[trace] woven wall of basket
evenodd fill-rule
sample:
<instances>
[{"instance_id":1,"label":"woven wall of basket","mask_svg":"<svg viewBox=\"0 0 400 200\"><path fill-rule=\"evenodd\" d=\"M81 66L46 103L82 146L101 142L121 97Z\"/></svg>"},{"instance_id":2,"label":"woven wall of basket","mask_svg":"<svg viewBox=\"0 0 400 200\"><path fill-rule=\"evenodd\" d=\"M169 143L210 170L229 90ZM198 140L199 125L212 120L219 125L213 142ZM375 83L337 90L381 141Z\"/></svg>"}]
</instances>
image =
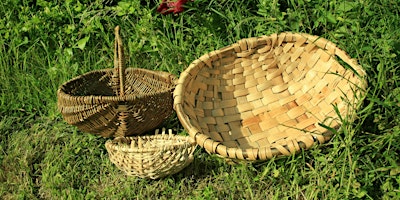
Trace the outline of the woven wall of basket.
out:
<instances>
[{"instance_id":1,"label":"woven wall of basket","mask_svg":"<svg viewBox=\"0 0 400 200\"><path fill-rule=\"evenodd\" d=\"M154 135L139 136L131 137L117 137L112 140L108 140L105 145L109 155L110 161L116 165L120 170L131 176L136 176L142 178L156 179L177 173L190 164L194 160L193 153L196 147L196 144L193 139L187 136L176 135L172 134L172 130L170 128L166 134L166 129L163 128L161 134L159 134L159 129L156 130Z\"/></svg>"},{"instance_id":2,"label":"woven wall of basket","mask_svg":"<svg viewBox=\"0 0 400 200\"><path fill-rule=\"evenodd\" d=\"M70 124L76 126L82 131L105 137L120 136L138 135L155 128L165 121L173 112L173 100L172 93L175 86L175 76L166 72L149 70L137 68L125 68L122 40L119 35L119 29L118 25L115 29L114 68L92 71L74 78L61 85L57 92L58 100L58 107L65 121Z\"/></svg>"},{"instance_id":3,"label":"woven wall of basket","mask_svg":"<svg viewBox=\"0 0 400 200\"><path fill-rule=\"evenodd\" d=\"M182 124L199 145L204 148L210 153L215 153L226 158L244 160L265 160L280 155L290 155L302 149L309 149L315 142L324 143L333 135L320 124L338 129L341 123L338 113L342 117L351 119L357 106L366 88L365 73L361 67L343 51L338 48L331 42L323 38L306 34L288 33L282 33L273 35L244 39L229 46L209 53L196 60L181 74L174 93L174 107Z\"/></svg>"}]
</instances>

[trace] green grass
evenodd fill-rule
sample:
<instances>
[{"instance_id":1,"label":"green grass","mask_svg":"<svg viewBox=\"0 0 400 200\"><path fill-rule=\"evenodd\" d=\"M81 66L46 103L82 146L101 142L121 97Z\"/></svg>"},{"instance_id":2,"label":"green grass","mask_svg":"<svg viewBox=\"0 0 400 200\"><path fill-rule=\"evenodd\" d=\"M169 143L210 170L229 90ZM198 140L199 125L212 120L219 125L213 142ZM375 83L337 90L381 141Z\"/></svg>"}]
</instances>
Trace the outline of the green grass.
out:
<instances>
[{"instance_id":1,"label":"green grass","mask_svg":"<svg viewBox=\"0 0 400 200\"><path fill-rule=\"evenodd\" d=\"M178 15L162 16L155 11L158 1L109 1L70 0L66 1L6 1L0 3L0 107L0 199L156 199L359 199L400 199L400 83L400 4L397 0L333 1L312 0L302 1L282 0L234 1L196 0L188 4L185 12ZM368 91L355 123L345 123L340 131L327 143L292 156L274 159L265 162L231 165L214 155L210 155L200 148L196 150L194 163L180 173L160 180L145 180L126 176L110 162L104 145L105 139L80 132L63 121L56 107L56 91L62 83L80 74L96 69L111 68L113 61L113 27L121 25L125 48L129 53L129 66L168 71L178 75L194 60L206 53L230 44L242 38L264 35L285 31L302 32L322 36L334 42L362 65L368 75ZM183 130L175 117L166 125Z\"/></svg>"}]
</instances>

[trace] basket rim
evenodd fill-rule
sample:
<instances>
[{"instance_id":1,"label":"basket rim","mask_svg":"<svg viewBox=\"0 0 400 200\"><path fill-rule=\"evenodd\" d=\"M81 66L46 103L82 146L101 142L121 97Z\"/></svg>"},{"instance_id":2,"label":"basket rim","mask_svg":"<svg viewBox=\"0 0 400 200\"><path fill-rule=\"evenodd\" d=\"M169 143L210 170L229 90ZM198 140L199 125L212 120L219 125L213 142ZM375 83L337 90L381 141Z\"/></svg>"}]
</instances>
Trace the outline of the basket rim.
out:
<instances>
[{"instance_id":1,"label":"basket rim","mask_svg":"<svg viewBox=\"0 0 400 200\"><path fill-rule=\"evenodd\" d=\"M200 63L205 64L205 68L213 69L213 67L209 61L210 57L218 55L233 50L242 46L247 46L252 47L251 40L259 40L272 39L276 43L268 44L274 47L279 46L282 41L278 41L278 38L282 40L282 37L288 38L289 42L294 37L304 37L307 43L312 43L336 59L339 58L351 67L350 71L359 77L360 81L362 82L361 89L365 90L367 83L365 78L366 74L365 70L358 64L356 60L348 56L348 54L339 48L333 43L325 38L304 33L283 32L277 34L267 35L256 37L244 38L232 44L210 52L203 55L194 61L181 73L173 95L174 99L174 108L181 123L198 145L206 149L210 153L215 153L222 157L233 159L238 159L251 161L258 160L266 160L276 156L285 155L278 151L273 151L272 145L258 148L251 148L229 147L220 142L213 139L201 130L191 124L189 117L183 110L183 103L184 83L196 76L198 72L197 68ZM302 149L307 149L311 147L301 142L291 141L298 144L289 144L292 146L296 146L296 152ZM307 141L313 140L312 145L316 143L313 133L306 133L307 138L303 137ZM280 149L288 147L288 144L284 145L278 145ZM326 140L331 138L328 133L328 136L323 135ZM296 153L294 152L286 151L290 153Z\"/></svg>"},{"instance_id":2,"label":"basket rim","mask_svg":"<svg viewBox=\"0 0 400 200\"><path fill-rule=\"evenodd\" d=\"M107 140L105 146L111 150L121 151L127 153L144 153L155 152L161 150L165 151L166 150L173 150L177 147L191 148L196 146L196 142L190 137L189 136L177 135L162 134L158 135L151 135L135 136L131 136L125 137L123 136L117 137L111 140ZM133 148L129 147L131 146L126 144L122 145L119 142L115 141L119 139L120 138L125 138L132 139L132 138L136 139L140 138L143 140L149 140L160 139L164 140L177 141L178 139L178 143L166 144L161 145L161 147L145 147L139 148L141 147L136 146Z\"/></svg>"},{"instance_id":3,"label":"basket rim","mask_svg":"<svg viewBox=\"0 0 400 200\"><path fill-rule=\"evenodd\" d=\"M164 78L170 81L170 87L160 91L143 94L135 94L120 96L115 95L110 96L98 95L83 95L85 96L72 95L66 92L65 87L72 82L77 81L88 75L97 73L112 72L115 68L106 68L102 69L94 70L90 71L75 77L65 82L59 87L57 91L58 95L64 98L81 98L86 99L87 102L91 102L93 98L94 99L99 98L104 102L127 101L131 101L140 98L144 98L152 96L159 94L163 94L168 93L174 90L177 80L176 76L170 73L162 71L156 71L147 69L139 68L126 68L126 71L131 71L133 72L138 71Z\"/></svg>"}]
</instances>

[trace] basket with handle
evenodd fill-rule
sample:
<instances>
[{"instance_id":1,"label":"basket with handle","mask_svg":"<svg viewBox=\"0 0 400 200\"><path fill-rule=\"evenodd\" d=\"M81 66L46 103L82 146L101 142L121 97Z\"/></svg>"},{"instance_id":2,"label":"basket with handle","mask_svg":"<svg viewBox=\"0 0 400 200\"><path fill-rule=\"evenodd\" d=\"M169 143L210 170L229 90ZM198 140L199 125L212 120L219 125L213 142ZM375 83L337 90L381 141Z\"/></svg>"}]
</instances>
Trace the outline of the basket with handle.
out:
<instances>
[{"instance_id":1,"label":"basket with handle","mask_svg":"<svg viewBox=\"0 0 400 200\"><path fill-rule=\"evenodd\" d=\"M193 153L197 145L195 143L189 136L176 135L172 134L171 128L167 134L164 127L161 134L159 134L159 129L156 130L154 135L123 137L117 137L112 140L108 140L105 145L109 155L110 161L116 165L120 170L131 176L136 176L142 178L156 179L177 173L190 164L193 160Z\"/></svg>"},{"instance_id":2,"label":"basket with handle","mask_svg":"<svg viewBox=\"0 0 400 200\"><path fill-rule=\"evenodd\" d=\"M303 149L308 149L315 143L323 143L330 139L332 134L328 127L338 129L342 122L339 118L347 118L351 120L366 88L365 73L361 67L343 51L336 47L332 42L320 37L306 34L285 32L279 34L243 39L234 44L207 54L192 62L190 66L181 74L174 92L174 107L180 121L189 134L198 144L209 152L228 159L252 161L257 160L266 160L276 156L293 154Z\"/></svg>"},{"instance_id":3,"label":"basket with handle","mask_svg":"<svg viewBox=\"0 0 400 200\"><path fill-rule=\"evenodd\" d=\"M89 72L74 78L61 85L57 92L58 102L58 107L65 121L70 124L78 127L81 131L105 137L120 136L138 135L155 128L173 113L173 99L172 95L175 84L175 77L170 73L137 68L125 68L122 40L119 35L119 25L115 29L114 68L98 70Z\"/></svg>"}]
</instances>

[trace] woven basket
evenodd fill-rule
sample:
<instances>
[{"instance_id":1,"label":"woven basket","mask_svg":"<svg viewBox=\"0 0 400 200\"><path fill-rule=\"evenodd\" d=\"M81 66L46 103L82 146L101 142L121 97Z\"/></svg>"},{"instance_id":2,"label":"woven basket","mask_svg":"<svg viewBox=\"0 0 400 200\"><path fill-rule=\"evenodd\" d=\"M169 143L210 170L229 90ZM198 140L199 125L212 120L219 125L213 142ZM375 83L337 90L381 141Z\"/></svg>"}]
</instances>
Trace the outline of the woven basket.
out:
<instances>
[{"instance_id":1,"label":"woven basket","mask_svg":"<svg viewBox=\"0 0 400 200\"><path fill-rule=\"evenodd\" d=\"M200 146L205 148L209 153L215 153L226 158L244 160L265 160L280 155L291 155L302 149L309 149L315 142L323 143L330 139L333 134L324 127L339 128L341 123L340 117L351 119L366 86L365 73L362 68L343 51L339 49L332 43L320 37L305 34L287 33L244 39L227 47L209 53L196 60L181 74L174 93L174 107L181 122L185 128ZM341 59L345 64L341 65L337 58Z\"/></svg>"},{"instance_id":2,"label":"woven basket","mask_svg":"<svg viewBox=\"0 0 400 200\"><path fill-rule=\"evenodd\" d=\"M72 79L62 85L57 92L58 98L58 107L63 116L64 120L68 123L76 126L82 131L105 137L120 136L138 135L155 128L161 124L164 120L172 114L173 110L173 99L172 94L175 84L175 77L167 72L155 71L136 68L129 68L125 69L122 41L119 35L119 27L116 27L115 32L116 37L115 42L114 57L114 69L107 69L92 71Z\"/></svg>"},{"instance_id":3,"label":"woven basket","mask_svg":"<svg viewBox=\"0 0 400 200\"><path fill-rule=\"evenodd\" d=\"M158 128L155 135L130 137L118 137L113 140L108 140L105 145L108 152L111 162L115 164L119 169L123 171L128 175L143 178L156 179L177 173L190 164L193 160L193 153L196 147L195 142L190 137L186 136L173 135L171 129L169 129L169 134L165 134L165 129L162 130L162 134L158 134L159 130Z\"/></svg>"}]
</instances>

